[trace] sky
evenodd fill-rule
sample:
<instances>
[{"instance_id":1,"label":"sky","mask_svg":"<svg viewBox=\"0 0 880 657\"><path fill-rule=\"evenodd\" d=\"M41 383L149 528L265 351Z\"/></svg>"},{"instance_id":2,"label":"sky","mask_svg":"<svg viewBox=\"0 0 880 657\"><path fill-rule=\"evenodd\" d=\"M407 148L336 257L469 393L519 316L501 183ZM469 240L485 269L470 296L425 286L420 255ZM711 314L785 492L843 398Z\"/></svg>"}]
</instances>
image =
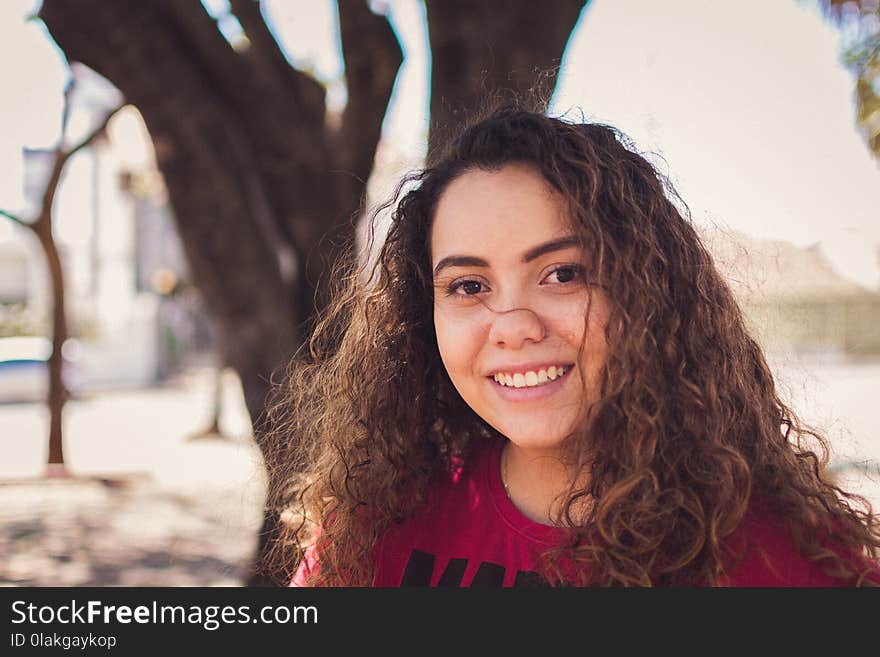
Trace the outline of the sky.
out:
<instances>
[{"instance_id":1,"label":"sky","mask_svg":"<svg viewBox=\"0 0 880 657\"><path fill-rule=\"evenodd\" d=\"M718 226L762 239L784 239L803 247L818 243L838 273L875 290L880 286L880 226L875 199L880 173L854 124L853 75L841 63L841 37L810 0L741 0L733 4L697 0L594 0L582 14L565 53L550 113L583 112L587 118L618 126L668 175L690 209L696 224ZM20 18L35 6L34 0L5 0L0 6L0 75L5 93L0 135L0 207L15 207L21 196L21 147L49 147L57 138L66 72L61 57L38 21L26 24ZM372 2L374 9L389 13L406 57L384 125L384 138L395 153L415 162L423 154L427 125L429 63L423 5L419 0ZM328 85L328 103L337 109L346 102L334 2L314 0L264 0L265 12L293 64L311 71ZM234 20L220 21L229 39L237 36ZM225 0L203 0L216 13L222 16ZM10 229L0 224L0 241Z\"/></svg>"}]
</instances>

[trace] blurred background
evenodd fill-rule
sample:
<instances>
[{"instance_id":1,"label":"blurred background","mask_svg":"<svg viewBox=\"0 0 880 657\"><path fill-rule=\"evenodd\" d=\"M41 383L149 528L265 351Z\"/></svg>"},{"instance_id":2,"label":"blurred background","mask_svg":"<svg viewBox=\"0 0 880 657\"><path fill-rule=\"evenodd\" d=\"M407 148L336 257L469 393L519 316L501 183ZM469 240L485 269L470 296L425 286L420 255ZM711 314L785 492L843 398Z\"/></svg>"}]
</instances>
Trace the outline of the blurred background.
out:
<instances>
[{"instance_id":1,"label":"blurred background","mask_svg":"<svg viewBox=\"0 0 880 657\"><path fill-rule=\"evenodd\" d=\"M9 0L0 5L0 72L4 94L0 127L0 546L0 585L235 585L271 583L252 566L274 519L264 511L265 472L255 431L270 382L308 333L309 319L326 297L325 267L352 214L379 206L402 173L418 167L447 128L496 90L543 88L551 111L613 124L630 136L677 188L766 350L784 398L831 442L829 469L842 485L880 506L880 439L873 407L880 389L880 227L876 206L880 136L879 0L707 3L696 0L556 0L544 2L252 0L124 3Z\"/></svg>"}]
</instances>

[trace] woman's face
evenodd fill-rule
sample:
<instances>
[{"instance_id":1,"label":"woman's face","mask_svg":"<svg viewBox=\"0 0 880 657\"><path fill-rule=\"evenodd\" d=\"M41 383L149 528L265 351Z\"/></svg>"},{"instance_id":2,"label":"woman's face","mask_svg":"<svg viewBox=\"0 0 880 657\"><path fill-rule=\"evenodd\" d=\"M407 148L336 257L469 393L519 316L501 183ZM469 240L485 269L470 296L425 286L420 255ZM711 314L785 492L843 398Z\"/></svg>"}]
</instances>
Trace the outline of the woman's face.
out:
<instances>
[{"instance_id":1,"label":"woman's face","mask_svg":"<svg viewBox=\"0 0 880 657\"><path fill-rule=\"evenodd\" d=\"M553 452L584 417L587 405L597 398L600 372L607 358L604 332L611 306L607 295L585 282L586 256L565 220L565 203L536 170L516 163L496 171L471 170L452 181L440 197L431 229L431 257L434 276L434 320L440 355L454 387L477 414L521 448L539 452Z\"/></svg>"}]
</instances>

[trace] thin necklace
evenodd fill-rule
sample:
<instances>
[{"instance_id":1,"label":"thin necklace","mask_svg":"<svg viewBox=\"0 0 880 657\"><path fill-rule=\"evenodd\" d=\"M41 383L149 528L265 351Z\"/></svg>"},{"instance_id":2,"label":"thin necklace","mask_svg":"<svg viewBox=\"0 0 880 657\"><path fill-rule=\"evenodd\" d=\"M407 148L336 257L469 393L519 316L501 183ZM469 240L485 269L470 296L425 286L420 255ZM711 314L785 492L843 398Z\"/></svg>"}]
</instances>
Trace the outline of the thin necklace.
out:
<instances>
[{"instance_id":1,"label":"thin necklace","mask_svg":"<svg viewBox=\"0 0 880 657\"><path fill-rule=\"evenodd\" d=\"M501 478L503 487L508 498L512 501L508 483L507 458L508 452L505 445L502 449L501 460Z\"/></svg>"}]
</instances>

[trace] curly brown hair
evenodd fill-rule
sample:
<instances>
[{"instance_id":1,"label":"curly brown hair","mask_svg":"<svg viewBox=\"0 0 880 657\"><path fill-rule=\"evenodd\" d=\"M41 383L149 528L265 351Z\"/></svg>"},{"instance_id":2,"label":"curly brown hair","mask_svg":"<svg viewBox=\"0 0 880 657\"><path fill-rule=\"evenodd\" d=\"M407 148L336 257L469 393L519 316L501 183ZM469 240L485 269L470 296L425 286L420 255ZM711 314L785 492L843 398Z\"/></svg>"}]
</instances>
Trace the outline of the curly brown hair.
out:
<instances>
[{"instance_id":1,"label":"curly brown hair","mask_svg":"<svg viewBox=\"0 0 880 657\"><path fill-rule=\"evenodd\" d=\"M568 121L507 104L472 124L431 157L425 169L405 177L387 208L394 208L389 229L373 264L357 264L351 244L336 269L336 294L270 404L272 456L269 460L270 502L283 515L283 530L267 564L278 581L287 583L312 541L321 563L309 582L315 585L369 585L374 574L369 552L388 526L417 512L431 483L467 456L469 445L502 437L462 400L441 364L433 322L433 293L429 240L434 208L449 182L471 169L494 171L511 162L531 165L567 202L572 225L593 256L593 275L614 304L605 330L609 356L602 372L601 397L591 410L592 429L574 442L590 475L586 489L572 488L555 521L567 529L571 539L543 555L541 571L550 583L562 583L562 561L591 564L576 584L659 585L717 585L732 557L725 542L743 520L750 505L759 499L785 522L799 550L828 573L852 585L871 580L843 554L878 557L880 530L867 500L837 488L822 472L829 455L826 441L781 401L762 351L748 333L736 301L689 220L686 208L667 181L620 131L606 125ZM575 520L574 507L585 498L593 500L586 522Z\"/></svg>"}]
</instances>

